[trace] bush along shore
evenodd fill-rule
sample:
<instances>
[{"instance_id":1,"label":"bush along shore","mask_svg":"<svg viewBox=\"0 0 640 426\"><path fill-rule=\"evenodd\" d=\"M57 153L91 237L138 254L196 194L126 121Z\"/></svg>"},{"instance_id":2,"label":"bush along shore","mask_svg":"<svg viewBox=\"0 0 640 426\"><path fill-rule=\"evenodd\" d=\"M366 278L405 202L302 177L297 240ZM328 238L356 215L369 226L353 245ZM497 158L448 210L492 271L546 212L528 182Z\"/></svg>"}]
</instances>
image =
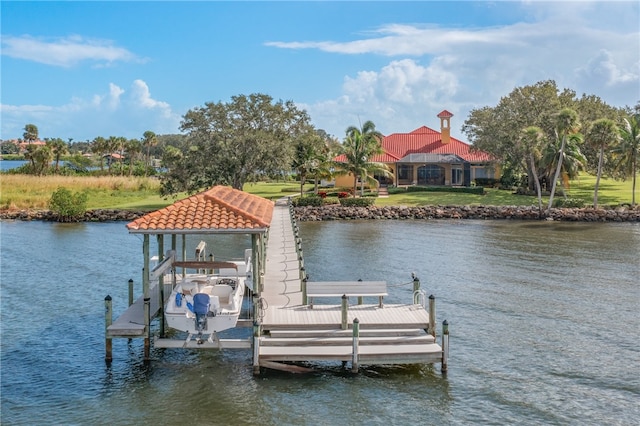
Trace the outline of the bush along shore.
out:
<instances>
[{"instance_id":1,"label":"bush along shore","mask_svg":"<svg viewBox=\"0 0 640 426\"><path fill-rule=\"evenodd\" d=\"M448 219L527 220L579 221L590 222L640 222L640 206L621 206L613 208L552 208L547 216L544 210L540 215L538 208L533 206L423 206L419 207L391 206L346 207L339 205L325 205L320 207L310 206L298 207L294 209L297 221L361 220L423 220ZM139 211L108 209L88 210L84 215L69 221L78 222L132 221L150 212ZM61 221L57 214L48 210L0 210L0 220L22 220Z\"/></svg>"},{"instance_id":2,"label":"bush along shore","mask_svg":"<svg viewBox=\"0 0 640 426\"><path fill-rule=\"evenodd\" d=\"M0 220L14 220L31 221L35 220L61 222L100 222L123 221L132 221L150 212L144 211L118 210L115 209L98 209L94 210L89 210L79 217L71 219L62 218L55 212L48 210L0 210Z\"/></svg>"},{"instance_id":3,"label":"bush along shore","mask_svg":"<svg viewBox=\"0 0 640 426\"><path fill-rule=\"evenodd\" d=\"M378 219L398 220L409 219L423 220L436 219L475 219L498 220L510 219L517 220L544 220L567 221L604 222L635 222L640 221L640 206L622 206L614 208L552 208L547 216L544 209L540 215L538 208L533 206L429 206L413 207L393 206L379 207L375 206L365 207L345 207L337 205L326 205L321 207L307 206L294 208L297 221L357 220Z\"/></svg>"}]
</instances>

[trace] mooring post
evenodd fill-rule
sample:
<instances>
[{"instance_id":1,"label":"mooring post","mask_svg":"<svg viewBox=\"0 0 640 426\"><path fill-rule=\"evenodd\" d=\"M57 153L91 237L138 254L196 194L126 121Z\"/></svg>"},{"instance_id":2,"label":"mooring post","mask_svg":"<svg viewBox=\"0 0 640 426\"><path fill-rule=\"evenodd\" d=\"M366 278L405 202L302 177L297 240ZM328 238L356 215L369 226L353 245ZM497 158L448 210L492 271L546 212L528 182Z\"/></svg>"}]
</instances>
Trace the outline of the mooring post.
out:
<instances>
[{"instance_id":1,"label":"mooring post","mask_svg":"<svg viewBox=\"0 0 640 426\"><path fill-rule=\"evenodd\" d=\"M448 321L444 319L442 326L442 359L441 368L442 372L446 372L448 368L449 343L449 336Z\"/></svg>"},{"instance_id":2,"label":"mooring post","mask_svg":"<svg viewBox=\"0 0 640 426\"><path fill-rule=\"evenodd\" d=\"M348 304L348 300L347 296L343 293L342 299L341 312L342 316L341 329L345 330L346 328L347 330L347 316Z\"/></svg>"},{"instance_id":3,"label":"mooring post","mask_svg":"<svg viewBox=\"0 0 640 426\"><path fill-rule=\"evenodd\" d=\"M420 282L418 277L414 275L413 276L413 293L414 293L420 289Z\"/></svg>"},{"instance_id":4,"label":"mooring post","mask_svg":"<svg viewBox=\"0 0 640 426\"><path fill-rule=\"evenodd\" d=\"M133 279L129 279L128 282L128 306L130 306L133 304L134 300L134 283Z\"/></svg>"},{"instance_id":5,"label":"mooring post","mask_svg":"<svg viewBox=\"0 0 640 426\"><path fill-rule=\"evenodd\" d=\"M107 295L104 300L105 302L105 362L112 362L112 338L109 337L108 332L108 328L112 323L112 299L110 295Z\"/></svg>"},{"instance_id":6,"label":"mooring post","mask_svg":"<svg viewBox=\"0 0 640 426\"><path fill-rule=\"evenodd\" d=\"M353 322L353 341L352 364L352 373L358 373L359 363L359 319L355 318Z\"/></svg>"},{"instance_id":7,"label":"mooring post","mask_svg":"<svg viewBox=\"0 0 640 426\"><path fill-rule=\"evenodd\" d=\"M301 282L302 302L303 305L307 305L308 304L307 291L307 286L308 276L305 275Z\"/></svg>"},{"instance_id":8,"label":"mooring post","mask_svg":"<svg viewBox=\"0 0 640 426\"><path fill-rule=\"evenodd\" d=\"M435 296L430 294L429 299L429 332L435 339L436 335L436 315Z\"/></svg>"}]
</instances>

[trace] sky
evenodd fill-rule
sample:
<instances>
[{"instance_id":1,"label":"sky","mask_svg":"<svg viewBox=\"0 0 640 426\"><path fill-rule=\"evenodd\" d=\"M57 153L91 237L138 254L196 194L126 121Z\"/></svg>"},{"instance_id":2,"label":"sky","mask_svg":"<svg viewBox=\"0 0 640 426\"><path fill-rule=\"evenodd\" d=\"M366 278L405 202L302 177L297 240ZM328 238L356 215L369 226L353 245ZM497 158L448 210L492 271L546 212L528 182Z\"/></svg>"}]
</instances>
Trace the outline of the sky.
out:
<instances>
[{"instance_id":1,"label":"sky","mask_svg":"<svg viewBox=\"0 0 640 426\"><path fill-rule=\"evenodd\" d=\"M112 136L139 138L149 129L157 134L181 133L180 124L185 112L209 102L230 102L233 96L264 93L276 100L291 101L308 113L314 126L342 140L346 129L371 120L382 134L405 133L422 126L440 130L438 115L444 109L454 114L451 123L451 136L466 140L460 129L472 110L496 105L515 88L553 79L560 90L567 88L581 94L596 95L614 107L634 106L640 99L640 2L529 1L296 2L270 1L253 2L187 1L37 2L3 0L0 4L1 26L0 98L1 140L21 138L26 124L36 124L40 137L79 141Z\"/></svg>"}]
</instances>

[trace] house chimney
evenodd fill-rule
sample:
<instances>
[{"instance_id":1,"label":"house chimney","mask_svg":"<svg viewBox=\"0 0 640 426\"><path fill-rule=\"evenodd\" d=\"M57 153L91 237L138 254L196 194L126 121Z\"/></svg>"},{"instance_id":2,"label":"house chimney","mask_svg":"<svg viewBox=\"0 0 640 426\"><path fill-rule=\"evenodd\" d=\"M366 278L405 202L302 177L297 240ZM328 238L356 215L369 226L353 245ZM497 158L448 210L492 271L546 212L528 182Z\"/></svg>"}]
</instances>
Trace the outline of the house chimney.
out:
<instances>
[{"instance_id":1,"label":"house chimney","mask_svg":"<svg viewBox=\"0 0 640 426\"><path fill-rule=\"evenodd\" d=\"M450 119L454 115L446 110L441 111L437 116L441 121L441 140L442 144L448 144L450 141Z\"/></svg>"}]
</instances>

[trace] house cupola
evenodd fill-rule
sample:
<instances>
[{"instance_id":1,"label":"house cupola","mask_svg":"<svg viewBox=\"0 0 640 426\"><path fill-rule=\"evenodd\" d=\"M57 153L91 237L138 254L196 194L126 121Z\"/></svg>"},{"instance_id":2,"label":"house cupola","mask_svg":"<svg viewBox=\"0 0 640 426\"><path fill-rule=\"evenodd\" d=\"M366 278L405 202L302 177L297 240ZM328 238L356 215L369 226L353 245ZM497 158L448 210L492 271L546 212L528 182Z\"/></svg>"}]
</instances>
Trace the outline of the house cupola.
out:
<instances>
[{"instance_id":1,"label":"house cupola","mask_svg":"<svg viewBox=\"0 0 640 426\"><path fill-rule=\"evenodd\" d=\"M448 144L450 141L450 118L453 117L453 114L446 110L444 110L438 114L437 117L440 118L441 124L441 142L444 144Z\"/></svg>"}]
</instances>

